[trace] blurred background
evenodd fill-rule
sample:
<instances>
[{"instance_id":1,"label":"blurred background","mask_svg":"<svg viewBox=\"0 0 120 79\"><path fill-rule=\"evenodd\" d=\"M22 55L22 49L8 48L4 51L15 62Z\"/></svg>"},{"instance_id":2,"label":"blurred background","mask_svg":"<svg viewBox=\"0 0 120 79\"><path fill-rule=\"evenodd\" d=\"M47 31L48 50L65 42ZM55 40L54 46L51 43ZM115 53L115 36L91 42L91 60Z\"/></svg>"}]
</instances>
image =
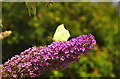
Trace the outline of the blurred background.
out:
<instances>
[{"instance_id":1,"label":"blurred background","mask_svg":"<svg viewBox=\"0 0 120 79\"><path fill-rule=\"evenodd\" d=\"M119 16L118 11L118 7L117 3L104 2L100 3L90 3L84 2L86 3L80 2L82 3L76 2L78 3L69 3L65 2L59 3L55 3L51 5L50 6L45 3L35 3L34 9L30 13L30 9L25 5L27 4L23 2L19 3L11 2L7 3L6 2L2 3L2 19L3 23L2 31L10 31L13 33L8 37L3 39L2 42L2 57L3 63L5 62L13 56L17 54L19 54L23 51L31 47L36 46L41 46L48 45L52 43L52 40L48 37L53 37L53 35L58 25L63 24L64 24L66 28L70 31L71 36L69 39L90 33L94 35L97 41L97 43L93 50L89 51L91 53L88 55L82 55L80 61L75 64L70 65L67 69L61 70L55 70L48 72L44 72L44 76L51 77L49 78L56 77L70 77L73 79L76 77L114 77L118 76L120 68L118 66L118 56L120 56L120 54L118 54L118 48L120 48L120 46L118 43L118 18Z\"/></svg>"}]
</instances>

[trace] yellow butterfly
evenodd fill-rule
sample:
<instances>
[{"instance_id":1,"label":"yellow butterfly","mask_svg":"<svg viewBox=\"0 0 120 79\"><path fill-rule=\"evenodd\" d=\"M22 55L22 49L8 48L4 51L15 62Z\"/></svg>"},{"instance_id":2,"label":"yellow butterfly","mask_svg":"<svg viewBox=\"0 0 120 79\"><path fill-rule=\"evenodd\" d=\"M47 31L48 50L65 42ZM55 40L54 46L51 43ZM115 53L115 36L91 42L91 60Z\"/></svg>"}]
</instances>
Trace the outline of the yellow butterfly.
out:
<instances>
[{"instance_id":1,"label":"yellow butterfly","mask_svg":"<svg viewBox=\"0 0 120 79\"><path fill-rule=\"evenodd\" d=\"M62 24L58 26L54 34L53 39L53 40L58 41L67 41L70 36L70 35L69 31L65 29L64 24Z\"/></svg>"}]
</instances>

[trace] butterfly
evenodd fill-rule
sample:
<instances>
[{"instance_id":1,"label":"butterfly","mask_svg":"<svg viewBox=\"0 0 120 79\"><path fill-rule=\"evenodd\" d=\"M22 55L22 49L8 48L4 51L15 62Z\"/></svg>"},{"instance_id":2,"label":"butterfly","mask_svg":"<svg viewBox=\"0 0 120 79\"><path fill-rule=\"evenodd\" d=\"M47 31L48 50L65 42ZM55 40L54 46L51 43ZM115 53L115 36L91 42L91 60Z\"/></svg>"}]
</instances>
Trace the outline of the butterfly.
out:
<instances>
[{"instance_id":1,"label":"butterfly","mask_svg":"<svg viewBox=\"0 0 120 79\"><path fill-rule=\"evenodd\" d=\"M64 24L62 24L58 26L54 34L53 39L55 41L67 41L70 36L70 35L69 31L65 29Z\"/></svg>"}]
</instances>

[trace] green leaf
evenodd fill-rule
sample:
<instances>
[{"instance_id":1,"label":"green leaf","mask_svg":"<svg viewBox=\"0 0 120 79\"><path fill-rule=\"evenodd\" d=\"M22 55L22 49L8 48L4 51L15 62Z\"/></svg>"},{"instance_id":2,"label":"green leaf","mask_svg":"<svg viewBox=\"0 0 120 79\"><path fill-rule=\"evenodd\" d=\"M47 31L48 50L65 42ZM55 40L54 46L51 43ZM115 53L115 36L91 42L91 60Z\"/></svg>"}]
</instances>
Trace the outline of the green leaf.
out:
<instances>
[{"instance_id":1,"label":"green leaf","mask_svg":"<svg viewBox=\"0 0 120 79\"><path fill-rule=\"evenodd\" d=\"M36 14L36 3L34 2L26 2L26 5L28 9L29 15L30 17L33 13L34 17Z\"/></svg>"},{"instance_id":2,"label":"green leaf","mask_svg":"<svg viewBox=\"0 0 120 79\"><path fill-rule=\"evenodd\" d=\"M0 21L0 26L3 27L1 18Z\"/></svg>"},{"instance_id":3,"label":"green leaf","mask_svg":"<svg viewBox=\"0 0 120 79\"><path fill-rule=\"evenodd\" d=\"M70 34L68 30L66 30L63 24L62 24L58 26L54 34L53 39L53 40L58 41L67 41L70 36Z\"/></svg>"}]
</instances>

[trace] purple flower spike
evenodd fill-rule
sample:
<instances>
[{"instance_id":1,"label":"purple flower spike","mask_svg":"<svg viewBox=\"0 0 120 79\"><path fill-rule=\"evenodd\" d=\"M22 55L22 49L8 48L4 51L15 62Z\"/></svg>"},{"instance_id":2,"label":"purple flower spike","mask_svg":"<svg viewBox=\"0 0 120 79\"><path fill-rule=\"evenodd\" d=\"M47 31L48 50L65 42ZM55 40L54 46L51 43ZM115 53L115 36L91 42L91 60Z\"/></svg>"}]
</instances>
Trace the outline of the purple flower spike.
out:
<instances>
[{"instance_id":1,"label":"purple flower spike","mask_svg":"<svg viewBox=\"0 0 120 79\"><path fill-rule=\"evenodd\" d=\"M88 54L88 50L92 49L95 46L96 42L96 41L93 35L91 34L87 34L89 35L85 35L74 38L68 41L62 41L54 42L51 44L47 46L41 47L37 47L35 46L26 50L19 55L15 55L15 57L12 57L11 60L9 60L0 66L1 69L2 67L2 70L0 70L0 73L2 73L2 77L15 77L13 78L19 77L23 77L21 78L28 77L37 77L41 76L43 71L45 71L57 69L63 69L68 67L69 65L69 63L73 63L77 62L80 58L78 57L82 54Z\"/></svg>"}]
</instances>

